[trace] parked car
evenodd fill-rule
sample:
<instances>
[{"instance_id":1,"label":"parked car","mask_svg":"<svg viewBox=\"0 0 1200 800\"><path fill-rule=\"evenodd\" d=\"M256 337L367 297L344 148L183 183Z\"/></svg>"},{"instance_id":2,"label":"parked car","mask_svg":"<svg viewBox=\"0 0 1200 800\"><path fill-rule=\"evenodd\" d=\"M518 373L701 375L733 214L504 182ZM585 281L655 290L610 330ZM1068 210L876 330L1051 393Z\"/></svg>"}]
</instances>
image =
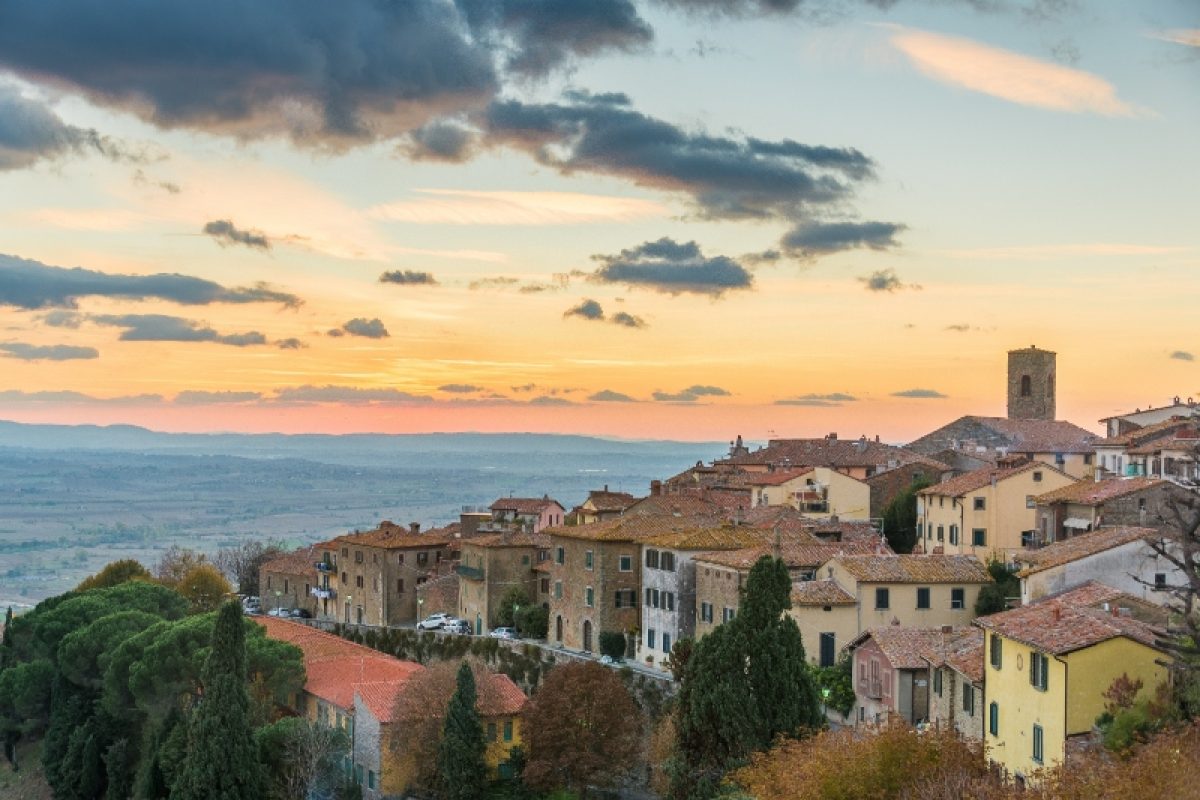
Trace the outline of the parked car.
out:
<instances>
[{"instance_id":1,"label":"parked car","mask_svg":"<svg viewBox=\"0 0 1200 800\"><path fill-rule=\"evenodd\" d=\"M519 638L516 629L509 627L500 627L492 630L489 634L490 637L502 639L508 639L513 640Z\"/></svg>"},{"instance_id":2,"label":"parked car","mask_svg":"<svg viewBox=\"0 0 1200 800\"><path fill-rule=\"evenodd\" d=\"M444 623L442 630L448 633L462 635L472 635L472 628L470 623L463 619L451 618Z\"/></svg>"},{"instance_id":3,"label":"parked car","mask_svg":"<svg viewBox=\"0 0 1200 800\"><path fill-rule=\"evenodd\" d=\"M444 612L437 612L430 615L417 623L416 628L424 630L434 630L441 629L446 622L452 619L451 615Z\"/></svg>"},{"instance_id":4,"label":"parked car","mask_svg":"<svg viewBox=\"0 0 1200 800\"><path fill-rule=\"evenodd\" d=\"M268 611L267 615L273 617L281 617L285 618L291 616L291 609L281 607L277 607Z\"/></svg>"},{"instance_id":5,"label":"parked car","mask_svg":"<svg viewBox=\"0 0 1200 800\"><path fill-rule=\"evenodd\" d=\"M298 608L290 609L289 617L295 618L312 619L312 614L306 609Z\"/></svg>"}]
</instances>

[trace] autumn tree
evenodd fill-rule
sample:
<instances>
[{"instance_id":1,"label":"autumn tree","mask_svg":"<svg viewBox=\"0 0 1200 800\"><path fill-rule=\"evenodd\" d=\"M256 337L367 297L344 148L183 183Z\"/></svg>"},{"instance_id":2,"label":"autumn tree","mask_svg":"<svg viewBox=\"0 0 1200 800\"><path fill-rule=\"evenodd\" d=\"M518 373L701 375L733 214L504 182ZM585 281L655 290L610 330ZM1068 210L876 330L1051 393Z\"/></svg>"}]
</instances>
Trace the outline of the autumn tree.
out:
<instances>
[{"instance_id":1,"label":"autumn tree","mask_svg":"<svg viewBox=\"0 0 1200 800\"><path fill-rule=\"evenodd\" d=\"M350 743L344 729L314 722L302 717L286 717L255 731L255 738L261 760L267 768L269 797L279 800L290 800L329 795L337 786L340 759L347 753Z\"/></svg>"},{"instance_id":2,"label":"autumn tree","mask_svg":"<svg viewBox=\"0 0 1200 800\"><path fill-rule=\"evenodd\" d=\"M152 580L153 576L141 563L133 559L123 559L108 564L98 573L87 578L76 587L76 591L85 591L90 589L110 587L131 580Z\"/></svg>"},{"instance_id":3,"label":"autumn tree","mask_svg":"<svg viewBox=\"0 0 1200 800\"><path fill-rule=\"evenodd\" d=\"M213 561L226 577L236 585L239 593L250 596L260 596L259 572L262 565L273 558L286 552L286 542L272 539L267 541L251 540L246 541L237 546L219 549Z\"/></svg>"},{"instance_id":4,"label":"autumn tree","mask_svg":"<svg viewBox=\"0 0 1200 800\"><path fill-rule=\"evenodd\" d=\"M527 706L522 728L527 759L524 772L525 782L533 788L547 790L563 787L580 792L588 786L609 781L628 771L640 752L643 717L625 685L614 671L589 660L554 667Z\"/></svg>"},{"instance_id":5,"label":"autumn tree","mask_svg":"<svg viewBox=\"0 0 1200 800\"><path fill-rule=\"evenodd\" d=\"M738 615L696 643L683 674L680 689L673 796L680 798L706 797L716 792L725 771L743 762L752 752L764 750L779 736L797 737L824 724L815 684L806 661L801 635L794 620L784 613L790 606L791 578L782 560L765 555L752 567Z\"/></svg>"},{"instance_id":6,"label":"autumn tree","mask_svg":"<svg viewBox=\"0 0 1200 800\"><path fill-rule=\"evenodd\" d=\"M465 661L460 664L456 678L456 689L449 702L438 748L438 766L442 798L449 800L475 800L481 796L487 783L487 769L484 759L486 744L477 706L477 693L475 677L469 664Z\"/></svg>"},{"instance_id":7,"label":"autumn tree","mask_svg":"<svg viewBox=\"0 0 1200 800\"><path fill-rule=\"evenodd\" d=\"M187 571L174 587L190 604L191 613L201 613L216 610L232 592L232 587L219 570L210 563L198 563Z\"/></svg>"},{"instance_id":8,"label":"autumn tree","mask_svg":"<svg viewBox=\"0 0 1200 800\"><path fill-rule=\"evenodd\" d=\"M205 554L177 545L173 545L162 553L154 569L154 577L165 586L176 587L192 569L201 564L208 563Z\"/></svg>"},{"instance_id":9,"label":"autumn tree","mask_svg":"<svg viewBox=\"0 0 1200 800\"><path fill-rule=\"evenodd\" d=\"M883 531L888 543L896 553L911 553L917 543L917 494L932 483L924 477L918 477L895 497L883 510Z\"/></svg>"},{"instance_id":10,"label":"autumn tree","mask_svg":"<svg viewBox=\"0 0 1200 800\"><path fill-rule=\"evenodd\" d=\"M510 586L501 598L494 616L493 627L517 627L516 620L520 609L531 604L527 591L522 586Z\"/></svg>"},{"instance_id":11,"label":"autumn tree","mask_svg":"<svg viewBox=\"0 0 1200 800\"><path fill-rule=\"evenodd\" d=\"M220 609L213 630L211 647L202 676L203 694L188 722L188 748L171 791L172 800L256 800L262 796L265 780L252 735L246 679L246 658L245 631L242 610L237 602L227 602Z\"/></svg>"}]
</instances>

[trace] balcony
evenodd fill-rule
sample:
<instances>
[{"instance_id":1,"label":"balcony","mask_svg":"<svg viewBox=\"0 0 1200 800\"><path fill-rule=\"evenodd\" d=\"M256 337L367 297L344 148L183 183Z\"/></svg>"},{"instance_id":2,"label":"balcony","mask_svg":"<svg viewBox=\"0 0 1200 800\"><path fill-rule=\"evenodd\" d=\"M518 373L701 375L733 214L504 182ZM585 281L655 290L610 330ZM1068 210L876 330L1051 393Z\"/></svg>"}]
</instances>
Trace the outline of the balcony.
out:
<instances>
[{"instance_id":1,"label":"balcony","mask_svg":"<svg viewBox=\"0 0 1200 800\"><path fill-rule=\"evenodd\" d=\"M319 599L336 599L338 593L334 589L319 587L313 587L310 591L313 596Z\"/></svg>"},{"instance_id":2,"label":"balcony","mask_svg":"<svg viewBox=\"0 0 1200 800\"><path fill-rule=\"evenodd\" d=\"M336 571L336 566L330 562L322 561L317 561L314 566L319 572L326 573L331 573Z\"/></svg>"},{"instance_id":3,"label":"balcony","mask_svg":"<svg viewBox=\"0 0 1200 800\"><path fill-rule=\"evenodd\" d=\"M468 580L479 581L483 581L485 577L484 569L459 565L456 568L456 573L461 577Z\"/></svg>"}]
</instances>

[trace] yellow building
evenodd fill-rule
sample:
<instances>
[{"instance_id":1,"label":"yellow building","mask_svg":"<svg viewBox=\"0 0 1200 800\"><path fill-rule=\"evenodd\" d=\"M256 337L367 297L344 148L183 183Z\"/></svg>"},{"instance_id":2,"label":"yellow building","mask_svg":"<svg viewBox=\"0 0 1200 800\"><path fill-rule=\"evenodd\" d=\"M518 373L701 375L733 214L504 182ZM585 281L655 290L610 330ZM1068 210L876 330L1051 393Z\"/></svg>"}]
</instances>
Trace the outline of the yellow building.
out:
<instances>
[{"instance_id":1,"label":"yellow building","mask_svg":"<svg viewBox=\"0 0 1200 800\"><path fill-rule=\"evenodd\" d=\"M1022 607L975 620L986 634L985 665L987 706L984 719L984 739L987 756L1020 781L1032 778L1038 769L1054 767L1068 758L1071 738L1090 733L1097 717L1105 710L1104 692L1123 674L1144 684L1138 699L1149 696L1167 679L1167 669L1158 663L1164 656L1156 643L1161 610L1103 584L1093 581Z\"/></svg>"},{"instance_id":2,"label":"yellow building","mask_svg":"<svg viewBox=\"0 0 1200 800\"><path fill-rule=\"evenodd\" d=\"M1057 468L1038 461L1024 461L1020 464L981 468L919 491L917 501L918 547L928 553L974 554L984 560L995 557L1007 561L1024 547L1036 528L1036 507L1034 497L1070 485L1076 480Z\"/></svg>"}]
</instances>

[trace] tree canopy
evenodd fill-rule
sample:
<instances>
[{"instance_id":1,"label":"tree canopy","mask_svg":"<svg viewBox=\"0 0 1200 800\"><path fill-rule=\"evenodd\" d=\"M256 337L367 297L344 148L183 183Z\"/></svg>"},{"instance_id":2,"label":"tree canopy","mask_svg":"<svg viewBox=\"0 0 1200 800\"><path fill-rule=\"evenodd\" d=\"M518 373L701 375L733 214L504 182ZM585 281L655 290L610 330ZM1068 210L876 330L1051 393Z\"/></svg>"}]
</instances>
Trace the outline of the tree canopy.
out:
<instances>
[{"instance_id":1,"label":"tree canopy","mask_svg":"<svg viewBox=\"0 0 1200 800\"><path fill-rule=\"evenodd\" d=\"M484 759L486 744L478 711L476 681L470 665L464 661L459 666L456 677L456 689L449 702L438 749L438 766L442 798L449 800L475 800L483 795L487 782L487 769Z\"/></svg>"},{"instance_id":2,"label":"tree canopy","mask_svg":"<svg viewBox=\"0 0 1200 800\"><path fill-rule=\"evenodd\" d=\"M883 511L883 528L885 537L893 550L897 553L911 553L918 541L917 529L917 493L932 484L930 479L919 477L892 499Z\"/></svg>"}]
</instances>

